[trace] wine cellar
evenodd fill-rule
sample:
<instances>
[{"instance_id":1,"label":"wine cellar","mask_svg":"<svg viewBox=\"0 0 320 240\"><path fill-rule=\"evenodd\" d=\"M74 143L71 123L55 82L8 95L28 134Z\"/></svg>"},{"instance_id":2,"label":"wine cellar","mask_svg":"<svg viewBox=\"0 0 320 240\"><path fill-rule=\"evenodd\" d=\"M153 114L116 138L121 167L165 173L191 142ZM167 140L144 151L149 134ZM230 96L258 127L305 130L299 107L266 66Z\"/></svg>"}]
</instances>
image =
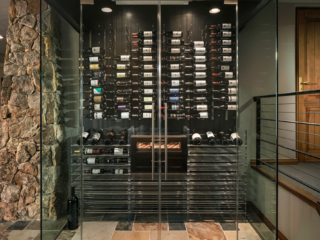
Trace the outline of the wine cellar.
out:
<instances>
[{"instance_id":1,"label":"wine cellar","mask_svg":"<svg viewBox=\"0 0 320 240\"><path fill-rule=\"evenodd\" d=\"M94 5L82 5L80 81L81 102L80 102L81 130L79 140L72 143L72 184L76 186L76 194L81 197L80 203L84 217L99 213L112 214L127 214L128 218L135 214L167 213L184 215L188 221L192 221L194 214L200 214L203 221L220 219L227 221L235 221L246 214L246 188L245 163L240 164L238 158L246 159L246 135L239 136L237 132L238 117L237 14L236 5L215 2L221 11L218 15L209 13L212 4L207 1L192 1L187 5L161 5L161 12L158 5L124 5L121 0L109 1L96 0ZM111 6L112 12L100 11L107 3Z\"/></svg>"}]
</instances>

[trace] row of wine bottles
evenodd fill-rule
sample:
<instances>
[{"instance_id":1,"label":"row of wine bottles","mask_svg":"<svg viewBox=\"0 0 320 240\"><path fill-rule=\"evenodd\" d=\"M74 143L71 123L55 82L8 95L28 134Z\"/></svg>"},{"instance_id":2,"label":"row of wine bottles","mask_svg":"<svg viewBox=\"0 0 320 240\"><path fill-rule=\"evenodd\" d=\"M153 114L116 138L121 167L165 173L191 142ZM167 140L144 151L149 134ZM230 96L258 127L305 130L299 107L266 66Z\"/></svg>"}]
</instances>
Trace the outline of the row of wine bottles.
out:
<instances>
[{"instance_id":1,"label":"row of wine bottles","mask_svg":"<svg viewBox=\"0 0 320 240\"><path fill-rule=\"evenodd\" d=\"M103 138L103 129L102 129L100 130L94 134L90 142L92 146L93 145L96 145L100 143L101 139L103 139L104 144L107 145L111 145L115 143L116 141L116 134L114 130L108 131ZM125 129L120 132L120 139L117 140L117 141L119 145L123 145L127 144L128 140L128 133L127 129ZM78 138L77 143L79 146L81 143L81 138L82 138L84 145L89 140L91 133L91 129L87 129L89 130L83 132L82 135L82 136ZM90 154L94 154L96 153L92 153ZM90 151L90 150L91 149L87 150Z\"/></svg>"},{"instance_id":2,"label":"row of wine bottles","mask_svg":"<svg viewBox=\"0 0 320 240\"><path fill-rule=\"evenodd\" d=\"M98 174L103 174L107 173L112 174L126 174L128 173L128 169L122 169L116 168L118 169L107 169L109 170L103 169L91 169L82 171L85 173Z\"/></svg>"},{"instance_id":3,"label":"row of wine bottles","mask_svg":"<svg viewBox=\"0 0 320 240\"><path fill-rule=\"evenodd\" d=\"M221 144L224 145L232 144L237 145L242 145L243 142L238 133L234 133L230 130L229 138L228 136L222 131L215 135L212 131L207 131L206 134L206 139L202 139L201 134L197 133L192 134L191 139L193 144L196 145L200 145L205 141L210 145L214 145L216 144L216 140L217 138L219 139Z\"/></svg>"},{"instance_id":4,"label":"row of wine bottles","mask_svg":"<svg viewBox=\"0 0 320 240\"><path fill-rule=\"evenodd\" d=\"M110 159L100 158L91 157L84 159L81 162L81 159L77 159L72 162L75 163L80 163L82 162L86 164L107 164L124 163L128 163L128 159L126 158L114 158Z\"/></svg>"},{"instance_id":5,"label":"row of wine bottles","mask_svg":"<svg viewBox=\"0 0 320 240\"><path fill-rule=\"evenodd\" d=\"M108 154L121 155L126 154L128 153L128 149L124 148L118 148L104 149L100 149L84 148L83 150L83 154L86 155L93 155ZM74 153L81 153L81 150L74 150Z\"/></svg>"}]
</instances>

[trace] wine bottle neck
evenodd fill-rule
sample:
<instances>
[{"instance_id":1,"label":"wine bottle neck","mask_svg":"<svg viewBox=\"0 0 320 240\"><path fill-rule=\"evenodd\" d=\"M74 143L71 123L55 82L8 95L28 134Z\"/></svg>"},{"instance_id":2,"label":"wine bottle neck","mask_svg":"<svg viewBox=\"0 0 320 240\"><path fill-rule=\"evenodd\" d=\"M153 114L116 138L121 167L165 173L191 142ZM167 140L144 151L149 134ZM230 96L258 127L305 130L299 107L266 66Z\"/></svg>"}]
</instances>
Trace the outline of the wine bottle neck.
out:
<instances>
[{"instance_id":1,"label":"wine bottle neck","mask_svg":"<svg viewBox=\"0 0 320 240\"><path fill-rule=\"evenodd\" d=\"M71 196L75 196L75 186L72 186L71 189Z\"/></svg>"}]
</instances>

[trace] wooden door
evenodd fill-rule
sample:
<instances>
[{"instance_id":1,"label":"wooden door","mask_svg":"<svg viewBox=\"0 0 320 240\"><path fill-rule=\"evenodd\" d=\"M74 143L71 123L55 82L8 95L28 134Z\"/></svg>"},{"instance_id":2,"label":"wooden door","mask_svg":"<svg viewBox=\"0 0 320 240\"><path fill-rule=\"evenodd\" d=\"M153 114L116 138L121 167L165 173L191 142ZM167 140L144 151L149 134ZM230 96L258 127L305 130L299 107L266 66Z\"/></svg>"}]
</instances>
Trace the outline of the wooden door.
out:
<instances>
[{"instance_id":1,"label":"wooden door","mask_svg":"<svg viewBox=\"0 0 320 240\"><path fill-rule=\"evenodd\" d=\"M297 58L296 56L297 64L297 76L296 83L297 91L303 91L320 89L320 8L314 9L309 8L307 9L297 9L297 43ZM309 95L301 95L296 97L297 122L304 122L320 124L320 94L313 94ZM316 126L303 124L297 124L297 149L299 150L313 155L320 156L320 126ZM312 157L301 154L296 154L299 161L320 161Z\"/></svg>"}]
</instances>

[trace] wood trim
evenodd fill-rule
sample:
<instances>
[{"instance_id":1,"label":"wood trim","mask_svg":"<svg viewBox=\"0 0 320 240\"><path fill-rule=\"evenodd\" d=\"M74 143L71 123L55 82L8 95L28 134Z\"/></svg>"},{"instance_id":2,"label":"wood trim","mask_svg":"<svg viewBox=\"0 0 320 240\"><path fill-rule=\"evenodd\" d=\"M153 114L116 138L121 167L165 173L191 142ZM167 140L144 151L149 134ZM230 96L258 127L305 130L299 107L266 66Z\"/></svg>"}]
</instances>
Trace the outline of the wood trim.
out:
<instances>
[{"instance_id":1,"label":"wood trim","mask_svg":"<svg viewBox=\"0 0 320 240\"><path fill-rule=\"evenodd\" d=\"M320 217L320 198L317 197L303 189L299 187L293 183L279 176L278 181L278 185L285 189L309 205L316 210ZM272 172L262 167L251 166L252 168L253 169L267 178L271 181L275 181L276 175Z\"/></svg>"},{"instance_id":2,"label":"wood trim","mask_svg":"<svg viewBox=\"0 0 320 240\"><path fill-rule=\"evenodd\" d=\"M278 164L281 165L296 165L298 164L298 160L296 159L278 159ZM261 159L261 161L263 161L268 164L272 165L276 163L276 160L270 159ZM251 164L252 166L256 166L256 159L251 159Z\"/></svg>"},{"instance_id":3,"label":"wood trim","mask_svg":"<svg viewBox=\"0 0 320 240\"><path fill-rule=\"evenodd\" d=\"M250 207L265 224L270 230L274 232L276 229L272 222L250 201L247 201L247 206ZM281 232L278 228L278 238L281 240L290 240Z\"/></svg>"}]
</instances>

